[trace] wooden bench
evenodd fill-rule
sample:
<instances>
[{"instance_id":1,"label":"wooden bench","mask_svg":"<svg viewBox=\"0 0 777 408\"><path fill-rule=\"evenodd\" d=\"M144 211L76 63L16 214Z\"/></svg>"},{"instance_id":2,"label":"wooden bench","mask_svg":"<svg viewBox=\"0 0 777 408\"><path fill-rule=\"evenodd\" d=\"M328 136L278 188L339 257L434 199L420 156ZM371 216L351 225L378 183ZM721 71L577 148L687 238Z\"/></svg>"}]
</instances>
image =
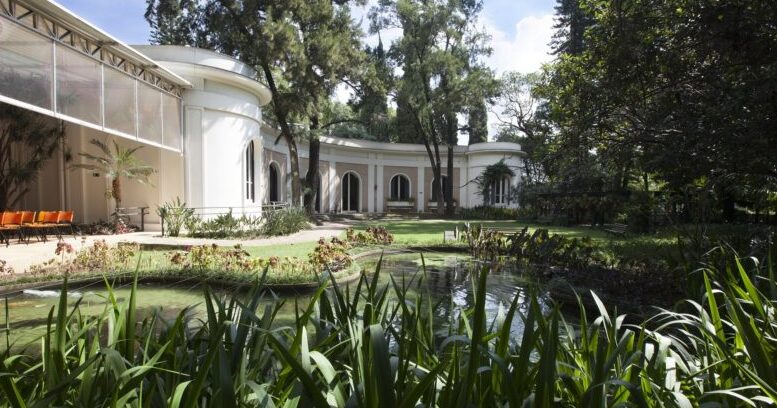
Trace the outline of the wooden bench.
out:
<instances>
[{"instance_id":1,"label":"wooden bench","mask_svg":"<svg viewBox=\"0 0 777 408\"><path fill-rule=\"evenodd\" d=\"M611 224L605 224L601 227L604 231L615 235L622 236L627 233L628 226L626 224L616 223Z\"/></svg>"},{"instance_id":2,"label":"wooden bench","mask_svg":"<svg viewBox=\"0 0 777 408\"><path fill-rule=\"evenodd\" d=\"M404 200L386 200L386 211L389 212L393 211L400 212L413 212L416 206L414 201Z\"/></svg>"}]
</instances>

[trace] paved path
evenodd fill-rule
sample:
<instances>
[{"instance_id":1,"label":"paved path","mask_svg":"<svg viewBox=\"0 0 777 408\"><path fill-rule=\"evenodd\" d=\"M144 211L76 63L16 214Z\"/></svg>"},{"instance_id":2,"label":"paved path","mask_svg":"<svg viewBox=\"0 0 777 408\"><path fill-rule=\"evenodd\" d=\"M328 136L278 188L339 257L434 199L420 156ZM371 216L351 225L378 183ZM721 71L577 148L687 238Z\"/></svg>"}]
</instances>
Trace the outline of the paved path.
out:
<instances>
[{"instance_id":1,"label":"paved path","mask_svg":"<svg viewBox=\"0 0 777 408\"><path fill-rule=\"evenodd\" d=\"M81 237L66 236L63 241L70 244L77 250L92 245L95 240L105 240L109 245L114 245L120 242L135 242L143 244L162 245L202 245L215 243L221 246L233 246L238 243L245 247L262 246L281 244L292 244L317 241L321 237L327 238L339 235L351 225L343 223L328 222L321 225L286 236L254 239L207 239L180 237L176 238L168 237L161 237L158 232L139 232L117 235L100 235ZM10 247L0 243L0 260L6 261L6 267L13 268L14 273L25 273L32 265L39 265L52 259L60 259L55 254L57 243L56 236L46 242L38 242L33 238L29 244L20 243L12 239Z\"/></svg>"}]
</instances>

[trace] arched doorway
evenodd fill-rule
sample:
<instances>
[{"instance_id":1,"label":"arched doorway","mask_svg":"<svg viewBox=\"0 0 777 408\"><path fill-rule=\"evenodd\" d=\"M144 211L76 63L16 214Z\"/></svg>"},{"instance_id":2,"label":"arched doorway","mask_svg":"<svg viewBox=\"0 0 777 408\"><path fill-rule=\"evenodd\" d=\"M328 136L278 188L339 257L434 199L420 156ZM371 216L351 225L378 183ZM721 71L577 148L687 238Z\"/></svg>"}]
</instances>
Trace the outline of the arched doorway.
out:
<instances>
[{"instance_id":1,"label":"arched doorway","mask_svg":"<svg viewBox=\"0 0 777 408\"><path fill-rule=\"evenodd\" d=\"M273 203L281 201L280 196L280 190L281 186L280 177L280 171L277 163L273 162L269 164L268 175L268 202Z\"/></svg>"},{"instance_id":2,"label":"arched doorway","mask_svg":"<svg viewBox=\"0 0 777 408\"><path fill-rule=\"evenodd\" d=\"M343 176L341 185L342 197L342 212L356 212L360 211L360 180L358 175L352 172L348 172Z\"/></svg>"}]
</instances>

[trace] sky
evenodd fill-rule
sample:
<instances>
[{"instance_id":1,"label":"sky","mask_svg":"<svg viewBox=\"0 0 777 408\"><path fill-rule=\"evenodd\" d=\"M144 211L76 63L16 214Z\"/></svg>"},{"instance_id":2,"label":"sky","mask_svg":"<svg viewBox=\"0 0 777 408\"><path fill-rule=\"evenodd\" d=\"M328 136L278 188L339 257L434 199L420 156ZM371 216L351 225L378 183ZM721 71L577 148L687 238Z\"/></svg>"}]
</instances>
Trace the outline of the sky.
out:
<instances>
[{"instance_id":1,"label":"sky","mask_svg":"<svg viewBox=\"0 0 777 408\"><path fill-rule=\"evenodd\" d=\"M507 71L517 71L525 73L537 71L543 63L549 62L551 58L548 53L552 33L554 0L484 0L484 6L480 21L491 38L492 55L487 59L487 64L499 75ZM149 27L143 16L146 5L146 0L57 0L58 3L110 34L128 44L147 44L149 39ZM382 33L383 43L389 43L399 33ZM490 134L495 132L495 117L492 113L489 117ZM348 92L340 88L336 99L347 100ZM357 18L365 12L358 10L354 14ZM362 21L366 31L368 24L365 17ZM375 38L368 38L367 43L374 42Z\"/></svg>"}]
</instances>

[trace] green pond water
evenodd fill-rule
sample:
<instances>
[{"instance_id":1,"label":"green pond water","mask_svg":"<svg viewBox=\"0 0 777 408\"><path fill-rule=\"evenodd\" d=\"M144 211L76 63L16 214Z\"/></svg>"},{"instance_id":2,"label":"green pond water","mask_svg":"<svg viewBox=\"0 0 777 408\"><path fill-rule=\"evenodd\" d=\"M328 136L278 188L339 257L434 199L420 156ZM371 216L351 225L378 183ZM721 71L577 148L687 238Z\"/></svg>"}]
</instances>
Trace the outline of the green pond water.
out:
<instances>
[{"instance_id":1,"label":"green pond water","mask_svg":"<svg viewBox=\"0 0 777 408\"><path fill-rule=\"evenodd\" d=\"M389 273L401 285L409 288L411 297L421 293L429 294L437 303L434 312L442 323L452 314L473 305L473 297L471 272L480 267L467 256L459 254L447 254L433 253L424 255L426 273L421 272L421 254L400 254L384 256L379 283L390 284ZM49 311L59 303L59 290L46 287L39 290L13 293L0 300L0 310L5 310L6 301L12 342L21 347L35 341L45 332L46 322ZM136 301L139 312L145 314L157 311L166 318L173 319L185 308L191 307L190 312L194 317L204 317L203 290L198 282L181 282L174 284L144 283L140 282ZM514 297L519 294L522 308L526 306L524 294L529 284L518 274L506 269L488 276L486 310L491 320L497 314L500 307L507 308ZM71 287L69 302L71 307L79 300L82 315L95 315L103 312L108 302L105 284L100 282L85 286ZM295 302L303 306L308 304L310 293L278 293L277 298L285 301L279 313L275 323L280 326L291 323L294 318ZM113 287L114 295L120 303L129 300L130 284ZM242 296L235 288L217 288L213 291L219 296ZM367 271L374 271L378 258L369 258L358 261ZM523 329L521 319L517 318L512 323L513 334L520 335ZM5 327L6 321L4 316L0 316L0 326ZM0 349L5 347L5 339L0 338Z\"/></svg>"}]
</instances>

